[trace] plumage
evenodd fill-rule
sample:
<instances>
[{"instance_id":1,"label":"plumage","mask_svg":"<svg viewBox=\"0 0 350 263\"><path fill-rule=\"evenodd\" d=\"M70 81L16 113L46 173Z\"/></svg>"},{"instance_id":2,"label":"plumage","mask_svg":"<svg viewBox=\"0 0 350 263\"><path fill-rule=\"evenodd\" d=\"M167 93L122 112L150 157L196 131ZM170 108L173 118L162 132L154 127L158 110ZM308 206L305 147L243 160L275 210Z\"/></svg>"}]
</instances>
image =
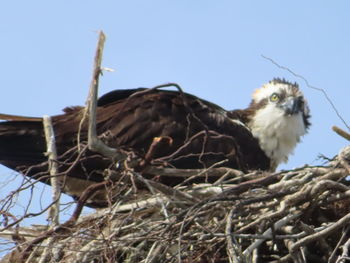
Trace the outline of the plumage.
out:
<instances>
[{"instance_id":1,"label":"plumage","mask_svg":"<svg viewBox=\"0 0 350 263\"><path fill-rule=\"evenodd\" d=\"M309 113L306 101L296 85L283 80L275 79L255 92L250 106L243 110L226 111L219 106L189 94L173 91L150 89L117 90L106 94L98 100L97 119L97 134L107 145L133 154L142 159L148 159L151 165L181 168L206 168L214 165L235 168L245 171L252 170L274 170L278 164L285 161L309 126ZM99 182L104 180L103 170L114 165L110 160L84 148L84 151L78 152L78 132L82 148L87 139L87 122L81 123L84 113L83 107L65 107L63 114L52 117L59 159L59 172L74 180L67 185L65 191L72 195L80 195L73 189L76 182L86 181ZM5 121L0 123L0 163L10 168L47 183L46 147L41 118L31 118L7 115L0 115ZM164 183L174 186L183 179L175 178L156 178ZM159 144L149 157L150 147L155 139Z\"/></svg>"}]
</instances>

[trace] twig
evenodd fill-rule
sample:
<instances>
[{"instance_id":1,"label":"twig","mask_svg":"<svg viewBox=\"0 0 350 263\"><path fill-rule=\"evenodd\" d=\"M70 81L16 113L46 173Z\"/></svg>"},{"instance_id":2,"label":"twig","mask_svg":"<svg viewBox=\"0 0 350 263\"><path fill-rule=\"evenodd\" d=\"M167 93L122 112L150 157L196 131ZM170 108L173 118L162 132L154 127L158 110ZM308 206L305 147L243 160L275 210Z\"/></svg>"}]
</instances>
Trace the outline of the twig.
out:
<instances>
[{"instance_id":1,"label":"twig","mask_svg":"<svg viewBox=\"0 0 350 263\"><path fill-rule=\"evenodd\" d=\"M148 254L145 260L145 263L151 263L158 262L158 256L160 253L162 249L162 245L161 242L154 242L150 249Z\"/></svg>"},{"instance_id":2,"label":"twig","mask_svg":"<svg viewBox=\"0 0 350 263\"><path fill-rule=\"evenodd\" d=\"M168 186L155 181L149 180L142 177L143 176L137 173L134 173L134 176L141 182L151 189L153 188L169 197L170 198L184 202L191 203L189 204L197 203L200 201L199 200L191 195L187 193L184 193L180 191ZM150 191L154 194L152 191L154 190Z\"/></svg>"},{"instance_id":3,"label":"twig","mask_svg":"<svg viewBox=\"0 0 350 263\"><path fill-rule=\"evenodd\" d=\"M293 75L294 76L303 80L308 88L309 88L322 92L324 96L328 102L331 106L338 117L348 129L349 130L350 130L350 126L348 125L344 119L340 114L336 107L332 101L329 97L325 90L314 86L310 85L307 79L303 76L294 72L290 69L287 67L283 66L279 64L271 58L261 55L263 58L269 61L273 64L279 68L287 71Z\"/></svg>"},{"instance_id":4,"label":"twig","mask_svg":"<svg viewBox=\"0 0 350 263\"><path fill-rule=\"evenodd\" d=\"M200 177L221 177L225 175L229 176L233 178L240 177L244 175L245 174L241 171L234 169L226 167L209 168L201 169L190 169L168 168L164 168L153 166L147 166L143 171L144 173L165 177L175 177L173 176L187 178L195 176Z\"/></svg>"},{"instance_id":5,"label":"twig","mask_svg":"<svg viewBox=\"0 0 350 263\"><path fill-rule=\"evenodd\" d=\"M149 180L144 179L142 176L136 173L132 174L140 181L146 185L149 190L152 194L153 195L157 198L157 195L155 190L151 184L151 181ZM165 204L162 199L159 199L159 202L162 208L162 211L167 222L168 220L169 222L169 213L167 209Z\"/></svg>"},{"instance_id":6,"label":"twig","mask_svg":"<svg viewBox=\"0 0 350 263\"><path fill-rule=\"evenodd\" d=\"M242 256L242 252L240 248L234 244L233 240L232 232L231 227L232 229L232 217L235 210L236 209L231 209L228 215L227 216L225 231L226 236L227 248L228 255L230 263L237 263L244 262Z\"/></svg>"},{"instance_id":7,"label":"twig","mask_svg":"<svg viewBox=\"0 0 350 263\"><path fill-rule=\"evenodd\" d=\"M59 224L59 215L60 207L59 201L61 193L61 186L60 179L56 176L58 171L58 166L56 161L57 159L57 152L56 148L55 137L51 120L50 116L45 115L43 118L44 129L46 142L50 176L50 183L52 187L52 195L53 203L49 211L49 219L51 220L53 228Z\"/></svg>"},{"instance_id":8,"label":"twig","mask_svg":"<svg viewBox=\"0 0 350 263\"><path fill-rule=\"evenodd\" d=\"M39 261L38 263L44 263L49 262L50 259L52 255L51 254L52 250L52 246L55 241L55 240L53 236L50 236L46 241L44 245L45 247L44 251L43 251Z\"/></svg>"},{"instance_id":9,"label":"twig","mask_svg":"<svg viewBox=\"0 0 350 263\"><path fill-rule=\"evenodd\" d=\"M33 262L34 259L37 251L39 250L39 247L35 247L31 254L30 254L26 260L27 261L24 261L22 262L29 263ZM24 260L23 256L21 259L22 260Z\"/></svg>"},{"instance_id":10,"label":"twig","mask_svg":"<svg viewBox=\"0 0 350 263\"><path fill-rule=\"evenodd\" d=\"M336 261L336 256L339 248L344 242L347 237L349 228L349 225L344 231L343 229L342 235L337 244L333 250L328 260L328 263L332 263Z\"/></svg>"},{"instance_id":11,"label":"twig","mask_svg":"<svg viewBox=\"0 0 350 263\"><path fill-rule=\"evenodd\" d=\"M350 260L349 253L350 241L350 237L342 247L343 251L341 256L339 256L336 262L336 263L340 263L349 261ZM330 260L329 262L331 262Z\"/></svg>"},{"instance_id":12,"label":"twig","mask_svg":"<svg viewBox=\"0 0 350 263\"><path fill-rule=\"evenodd\" d=\"M342 247L343 250L341 258L345 259L345 260L349 259L349 253L350 241L350 237Z\"/></svg>"},{"instance_id":13,"label":"twig","mask_svg":"<svg viewBox=\"0 0 350 263\"><path fill-rule=\"evenodd\" d=\"M341 256L337 261L336 263L339 263L346 262L350 261L350 257L347 257Z\"/></svg>"},{"instance_id":14,"label":"twig","mask_svg":"<svg viewBox=\"0 0 350 263\"><path fill-rule=\"evenodd\" d=\"M320 238L325 237L327 236L341 227L342 227L349 223L350 221L350 213L348 214L339 220L335 223L323 230L314 234L308 236L298 241L293 245L291 249L291 253L292 253L296 251L302 246L304 246L309 243L319 239Z\"/></svg>"},{"instance_id":15,"label":"twig","mask_svg":"<svg viewBox=\"0 0 350 263\"><path fill-rule=\"evenodd\" d=\"M333 125L332 130L335 132L340 136L346 139L346 140L350 141L350 134L342 129L336 126L334 126Z\"/></svg>"},{"instance_id":16,"label":"twig","mask_svg":"<svg viewBox=\"0 0 350 263\"><path fill-rule=\"evenodd\" d=\"M71 217L64 223L54 228L52 228L42 234L30 242L27 246L21 253L24 259L28 254L31 250L32 250L33 246L41 242L52 235L52 234L57 233L74 225L74 224L78 219L82 211L84 205L91 195L97 191L104 187L107 187L110 182L108 181L106 182L97 183L93 185L92 185L85 190L80 197L78 201L75 209Z\"/></svg>"},{"instance_id":17,"label":"twig","mask_svg":"<svg viewBox=\"0 0 350 263\"><path fill-rule=\"evenodd\" d=\"M297 214L292 214L288 215L281 219L276 222L273 226L274 230L280 229L280 228L296 218L300 217L301 213L295 213ZM252 251L260 246L264 240L265 239L259 239L257 240L247 248L245 250L243 253L243 255L247 257L251 255ZM271 235L272 233L272 229L270 228L264 232L263 235Z\"/></svg>"},{"instance_id":18,"label":"twig","mask_svg":"<svg viewBox=\"0 0 350 263\"><path fill-rule=\"evenodd\" d=\"M99 77L101 73L101 67L102 57L105 39L105 34L100 30L99 36L99 40L97 46L94 62L93 71L93 75L90 86L89 95L87 102L87 110L89 115L88 132L88 146L91 151L94 151L112 159L122 160L126 158L126 156L115 149L111 148L106 145L97 137L96 124L96 119L97 99L98 93Z\"/></svg>"}]
</instances>

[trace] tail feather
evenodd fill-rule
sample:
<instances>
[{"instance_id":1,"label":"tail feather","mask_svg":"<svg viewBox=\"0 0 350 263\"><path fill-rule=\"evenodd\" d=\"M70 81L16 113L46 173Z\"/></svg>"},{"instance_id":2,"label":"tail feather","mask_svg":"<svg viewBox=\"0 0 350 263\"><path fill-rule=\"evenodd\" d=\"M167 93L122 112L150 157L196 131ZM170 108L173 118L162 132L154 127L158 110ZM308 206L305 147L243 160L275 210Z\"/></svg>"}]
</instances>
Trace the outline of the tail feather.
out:
<instances>
[{"instance_id":1,"label":"tail feather","mask_svg":"<svg viewBox=\"0 0 350 263\"><path fill-rule=\"evenodd\" d=\"M35 165L45 161L45 157L44 153L46 149L42 123L39 117L36 121L34 118L27 120L18 118L16 121L10 121L0 122L0 163L12 169L17 170L18 167ZM6 115L13 120L14 115ZM4 118L4 114L0 114L0 118Z\"/></svg>"},{"instance_id":2,"label":"tail feather","mask_svg":"<svg viewBox=\"0 0 350 263\"><path fill-rule=\"evenodd\" d=\"M13 121L31 121L35 122L42 121L42 118L38 117L32 117L16 115L4 114L0 113L0 120Z\"/></svg>"}]
</instances>

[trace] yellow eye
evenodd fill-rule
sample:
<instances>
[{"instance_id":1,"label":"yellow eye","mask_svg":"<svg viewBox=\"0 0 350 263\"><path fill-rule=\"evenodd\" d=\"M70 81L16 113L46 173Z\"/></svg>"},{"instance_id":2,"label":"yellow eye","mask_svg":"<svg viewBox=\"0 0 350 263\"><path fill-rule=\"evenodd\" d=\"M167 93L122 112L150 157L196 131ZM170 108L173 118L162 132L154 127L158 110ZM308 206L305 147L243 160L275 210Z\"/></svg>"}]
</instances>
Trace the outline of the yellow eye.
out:
<instances>
[{"instance_id":1,"label":"yellow eye","mask_svg":"<svg viewBox=\"0 0 350 263\"><path fill-rule=\"evenodd\" d=\"M276 102L280 99L278 94L274 93L270 96L270 101L272 102Z\"/></svg>"}]
</instances>

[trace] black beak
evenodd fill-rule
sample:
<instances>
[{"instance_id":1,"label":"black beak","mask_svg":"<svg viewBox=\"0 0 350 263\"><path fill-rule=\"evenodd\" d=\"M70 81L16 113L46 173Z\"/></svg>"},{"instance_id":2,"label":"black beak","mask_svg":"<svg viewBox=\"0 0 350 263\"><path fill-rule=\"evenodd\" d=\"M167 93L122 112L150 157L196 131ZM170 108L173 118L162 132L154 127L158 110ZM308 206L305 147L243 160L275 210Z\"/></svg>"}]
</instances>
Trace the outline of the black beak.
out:
<instances>
[{"instance_id":1,"label":"black beak","mask_svg":"<svg viewBox=\"0 0 350 263\"><path fill-rule=\"evenodd\" d=\"M280 106L285 112L285 114L290 116L298 113L302 110L303 102L302 97L296 97L298 98L292 97L288 97L285 102L283 102Z\"/></svg>"}]
</instances>

